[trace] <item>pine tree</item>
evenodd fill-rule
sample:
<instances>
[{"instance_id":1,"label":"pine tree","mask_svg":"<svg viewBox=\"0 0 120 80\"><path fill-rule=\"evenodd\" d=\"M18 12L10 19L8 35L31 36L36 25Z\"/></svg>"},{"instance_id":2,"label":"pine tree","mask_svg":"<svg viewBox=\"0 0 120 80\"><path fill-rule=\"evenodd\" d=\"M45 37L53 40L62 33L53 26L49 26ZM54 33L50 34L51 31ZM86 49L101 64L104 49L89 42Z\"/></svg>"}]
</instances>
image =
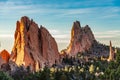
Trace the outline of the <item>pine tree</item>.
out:
<instances>
[{"instance_id":1,"label":"pine tree","mask_svg":"<svg viewBox=\"0 0 120 80\"><path fill-rule=\"evenodd\" d=\"M116 61L119 65L120 63L120 49L118 52L117 50L116 57Z\"/></svg>"}]
</instances>

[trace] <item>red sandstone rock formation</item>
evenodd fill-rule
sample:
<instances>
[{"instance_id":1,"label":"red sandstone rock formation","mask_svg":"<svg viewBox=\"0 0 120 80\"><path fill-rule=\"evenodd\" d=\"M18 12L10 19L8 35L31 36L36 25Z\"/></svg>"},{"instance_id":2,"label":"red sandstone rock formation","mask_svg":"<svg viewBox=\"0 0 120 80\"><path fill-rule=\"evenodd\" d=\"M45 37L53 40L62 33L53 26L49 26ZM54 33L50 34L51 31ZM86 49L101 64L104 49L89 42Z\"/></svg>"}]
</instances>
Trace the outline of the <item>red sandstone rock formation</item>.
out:
<instances>
[{"instance_id":1,"label":"red sandstone rock formation","mask_svg":"<svg viewBox=\"0 0 120 80\"><path fill-rule=\"evenodd\" d=\"M71 32L71 40L69 45L66 51L66 53L71 55L75 55L79 52L84 52L84 51L89 49L92 45L95 40L94 36L89 26L87 24L85 27L81 27L80 23L78 22L80 21L77 21L73 23L73 26Z\"/></svg>"},{"instance_id":2,"label":"red sandstone rock formation","mask_svg":"<svg viewBox=\"0 0 120 80\"><path fill-rule=\"evenodd\" d=\"M10 60L15 62L18 65L22 65L22 64L26 66L30 66L30 64L33 68L34 71L37 65L37 70L39 66L40 67L41 67L45 65L45 63L49 63L47 64L50 65L50 66L55 63L55 59L57 62L59 59L59 54L57 45L55 40L50 34L44 27L40 27L39 29L38 25L32 20L29 20L29 18L25 16L23 17L22 17L20 21L17 21L15 35L15 39L14 44L11 55Z\"/></svg>"},{"instance_id":3,"label":"red sandstone rock formation","mask_svg":"<svg viewBox=\"0 0 120 80\"><path fill-rule=\"evenodd\" d=\"M52 62L56 60L56 62L59 58L59 54L57 44L55 40L47 30L46 28L45 30L45 28L41 26L40 29L41 38L42 48L41 47L42 51L41 49L42 53L42 56L44 56L44 59L48 61L50 66L51 65L54 63Z\"/></svg>"},{"instance_id":4,"label":"red sandstone rock formation","mask_svg":"<svg viewBox=\"0 0 120 80\"><path fill-rule=\"evenodd\" d=\"M8 53L9 52L4 49L5 50L1 51L0 56L2 60L6 63L8 63L10 56L10 54Z\"/></svg>"}]
</instances>

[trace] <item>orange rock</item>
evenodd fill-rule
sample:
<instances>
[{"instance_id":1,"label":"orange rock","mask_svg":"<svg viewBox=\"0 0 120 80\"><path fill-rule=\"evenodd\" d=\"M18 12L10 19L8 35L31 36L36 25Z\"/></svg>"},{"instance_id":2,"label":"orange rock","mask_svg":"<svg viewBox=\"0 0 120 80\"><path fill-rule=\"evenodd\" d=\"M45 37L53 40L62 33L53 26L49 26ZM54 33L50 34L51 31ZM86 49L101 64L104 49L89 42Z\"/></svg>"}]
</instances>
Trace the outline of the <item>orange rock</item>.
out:
<instances>
[{"instance_id":1,"label":"orange rock","mask_svg":"<svg viewBox=\"0 0 120 80\"><path fill-rule=\"evenodd\" d=\"M5 62L6 63L10 62L9 61L10 55L7 50L3 49L5 50L1 51L0 56Z\"/></svg>"}]
</instances>

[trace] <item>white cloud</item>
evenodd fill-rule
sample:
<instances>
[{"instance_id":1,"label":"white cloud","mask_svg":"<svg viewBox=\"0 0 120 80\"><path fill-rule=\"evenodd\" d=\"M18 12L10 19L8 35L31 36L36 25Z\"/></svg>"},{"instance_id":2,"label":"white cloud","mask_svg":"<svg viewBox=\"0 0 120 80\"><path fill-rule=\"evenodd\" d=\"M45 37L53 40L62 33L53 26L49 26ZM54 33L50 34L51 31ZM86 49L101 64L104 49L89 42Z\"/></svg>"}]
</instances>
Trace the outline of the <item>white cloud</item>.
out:
<instances>
[{"instance_id":1,"label":"white cloud","mask_svg":"<svg viewBox=\"0 0 120 80\"><path fill-rule=\"evenodd\" d=\"M109 35L99 35L101 36L96 36L96 38L115 38L116 36L111 35L113 36Z\"/></svg>"},{"instance_id":2,"label":"white cloud","mask_svg":"<svg viewBox=\"0 0 120 80\"><path fill-rule=\"evenodd\" d=\"M0 34L0 38L13 38L15 36L12 34Z\"/></svg>"},{"instance_id":3,"label":"white cloud","mask_svg":"<svg viewBox=\"0 0 120 80\"><path fill-rule=\"evenodd\" d=\"M75 17L77 17L78 20L78 17L84 20L86 20L92 18L98 18L97 20L101 19L117 17L120 17L119 13L120 11L120 7L110 6L102 6L101 8L101 5L106 5L104 4L111 5L113 0L108 0L100 1L102 0L97 0L97 2L96 4L96 0L88 0L72 3L74 4L67 2L69 3L59 4L41 4L32 4L31 0L18 0L7 0L7 2L0 2L1 7L0 8L0 13L1 17L7 17L7 18L20 15L30 15L28 14L46 15L47 13L47 16L44 16L44 18L48 16L52 17L55 16L54 18L57 17L70 17L66 19L72 19ZM52 30L51 28L50 32L56 40L60 43L65 42L63 43L68 43L70 38L70 34L69 32L65 32L60 30ZM118 30L112 30L114 31L97 32L95 33L95 37L101 39L109 38L113 38L120 37L120 31ZM13 37L13 34L0 34L0 37ZM82 7L80 6L94 6L92 7ZM76 7L78 8L68 8L72 6L74 7L78 6ZM28 5L24 4L27 3ZM78 7L79 4L80 7ZM50 15L53 14L55 15ZM81 18L82 17L84 18Z\"/></svg>"},{"instance_id":4,"label":"white cloud","mask_svg":"<svg viewBox=\"0 0 120 80\"><path fill-rule=\"evenodd\" d=\"M52 35L56 38L61 39L66 39L70 38L70 34L59 34L57 35Z\"/></svg>"},{"instance_id":5,"label":"white cloud","mask_svg":"<svg viewBox=\"0 0 120 80\"><path fill-rule=\"evenodd\" d=\"M120 30L112 30L114 31L110 31L100 32L96 32L95 35L96 38L116 38L120 37Z\"/></svg>"},{"instance_id":6,"label":"white cloud","mask_svg":"<svg viewBox=\"0 0 120 80\"><path fill-rule=\"evenodd\" d=\"M57 40L58 45L60 43L69 43L69 40Z\"/></svg>"},{"instance_id":7,"label":"white cloud","mask_svg":"<svg viewBox=\"0 0 120 80\"><path fill-rule=\"evenodd\" d=\"M67 31L63 31L55 29L51 30L53 29L48 29L50 33L56 40L58 44L63 43L69 43L70 37L70 33Z\"/></svg>"},{"instance_id":8,"label":"white cloud","mask_svg":"<svg viewBox=\"0 0 120 80\"><path fill-rule=\"evenodd\" d=\"M60 31L55 29L48 29L51 34L60 34Z\"/></svg>"},{"instance_id":9,"label":"white cloud","mask_svg":"<svg viewBox=\"0 0 120 80\"><path fill-rule=\"evenodd\" d=\"M111 31L107 31L107 32L115 34L120 33L120 30L115 30Z\"/></svg>"},{"instance_id":10,"label":"white cloud","mask_svg":"<svg viewBox=\"0 0 120 80\"><path fill-rule=\"evenodd\" d=\"M120 32L120 30L113 30L111 31L112 30L108 31L100 32L95 32L96 35L103 34L119 34Z\"/></svg>"},{"instance_id":11,"label":"white cloud","mask_svg":"<svg viewBox=\"0 0 120 80\"><path fill-rule=\"evenodd\" d=\"M23 1L19 1L9 0L6 2L1 2L0 4L2 4L2 7L0 7L0 11L1 15L0 13L1 17L3 15L5 16L9 14L16 16L14 15L28 15L33 14L46 15L46 14L48 15L55 14L51 16L64 17L71 17L69 18L73 17L72 18L80 16L79 17L85 16L84 17L88 16L86 17L95 16L96 18L100 18L102 19L107 18L111 18L119 16L118 13L119 11L120 13L119 7L107 6L109 7L102 7L96 5L100 5L103 5L105 1L105 3L111 3L112 1L113 0L108 1L108 0L106 2L106 0L102 2L101 1L101 0L98 1L98 3L94 4L93 3L97 2L93 0L91 1L79 1L81 2L77 1L78 2L74 3L73 4L85 6L87 5L91 5L90 3L92 3L92 5L95 5L97 6L95 7L87 8L89 7L84 8L78 7L80 8L67 8L71 6L71 4L65 3L61 5L62 4L44 4L46 3L40 4L32 4L32 1L30 0L26 1L24 0L24 3ZM97 14L101 13L101 15L99 15ZM27 5L25 4L26 2L27 4ZM84 3L83 5L81 4ZM64 7L61 7L62 6Z\"/></svg>"}]
</instances>

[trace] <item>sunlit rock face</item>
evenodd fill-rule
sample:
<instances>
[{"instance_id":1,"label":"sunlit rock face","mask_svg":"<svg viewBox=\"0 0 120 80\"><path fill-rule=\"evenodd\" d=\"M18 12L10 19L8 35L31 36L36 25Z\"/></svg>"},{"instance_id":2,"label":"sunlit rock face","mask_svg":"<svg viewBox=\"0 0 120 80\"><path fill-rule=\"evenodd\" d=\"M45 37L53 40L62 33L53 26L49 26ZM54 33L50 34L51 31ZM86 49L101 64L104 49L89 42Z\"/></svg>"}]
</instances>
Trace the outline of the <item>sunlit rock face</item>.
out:
<instances>
[{"instance_id":1,"label":"sunlit rock face","mask_svg":"<svg viewBox=\"0 0 120 80\"><path fill-rule=\"evenodd\" d=\"M4 50L0 52L0 56L2 60L6 63L8 63L10 56L10 55L7 50L4 49Z\"/></svg>"},{"instance_id":2,"label":"sunlit rock face","mask_svg":"<svg viewBox=\"0 0 120 80\"><path fill-rule=\"evenodd\" d=\"M95 40L94 36L89 26L87 24L85 27L81 27L81 26L79 21L75 21L77 22L74 22L72 27L71 34L71 40L69 45L66 51L66 53L71 55L75 55L79 52L84 52L84 51L89 49L92 45Z\"/></svg>"},{"instance_id":3,"label":"sunlit rock face","mask_svg":"<svg viewBox=\"0 0 120 80\"><path fill-rule=\"evenodd\" d=\"M41 67L45 65L45 63L49 63L51 65L55 63L55 60L59 60L59 55L57 45L55 40L54 39L47 30L43 27L39 28L37 24L32 20L31 21L28 17L24 16L24 18L23 16L19 22L18 20L16 24L15 39L14 44L11 55L10 60L14 61L17 65L19 65L32 66L35 71L35 69L36 65Z\"/></svg>"}]
</instances>

